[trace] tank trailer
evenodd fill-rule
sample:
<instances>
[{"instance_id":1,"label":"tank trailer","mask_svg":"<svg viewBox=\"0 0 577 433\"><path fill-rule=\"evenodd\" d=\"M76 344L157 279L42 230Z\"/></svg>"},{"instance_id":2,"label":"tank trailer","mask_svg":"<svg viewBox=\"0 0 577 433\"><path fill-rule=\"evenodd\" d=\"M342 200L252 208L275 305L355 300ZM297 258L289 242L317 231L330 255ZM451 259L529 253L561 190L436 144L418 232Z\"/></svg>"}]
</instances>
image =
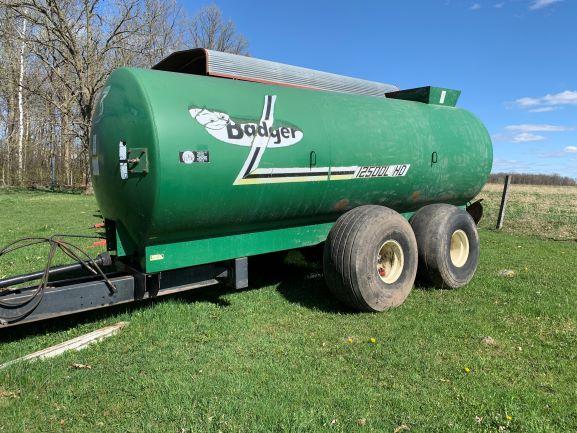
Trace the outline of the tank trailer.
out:
<instances>
[{"instance_id":1,"label":"tank trailer","mask_svg":"<svg viewBox=\"0 0 577 433\"><path fill-rule=\"evenodd\" d=\"M92 259L65 237L29 238L0 250L0 256L23 246L46 241L50 244L50 258L59 249L75 260L73 264L55 267L49 262L43 271L0 280L0 326L9 326L224 283L238 289L248 287L247 257L309 247L323 248L323 271L328 289L344 304L353 310L378 312L403 304L418 277L438 287L458 288L469 283L477 267L480 248L476 225L483 211L479 202L471 203L486 182L492 166L492 143L486 128L473 114L456 106L460 91L435 86L401 90L394 86L205 49L176 52L149 69L123 68L113 71L103 88L95 107L90 138L91 175L96 198L105 222L107 252Z\"/></svg>"}]
</instances>

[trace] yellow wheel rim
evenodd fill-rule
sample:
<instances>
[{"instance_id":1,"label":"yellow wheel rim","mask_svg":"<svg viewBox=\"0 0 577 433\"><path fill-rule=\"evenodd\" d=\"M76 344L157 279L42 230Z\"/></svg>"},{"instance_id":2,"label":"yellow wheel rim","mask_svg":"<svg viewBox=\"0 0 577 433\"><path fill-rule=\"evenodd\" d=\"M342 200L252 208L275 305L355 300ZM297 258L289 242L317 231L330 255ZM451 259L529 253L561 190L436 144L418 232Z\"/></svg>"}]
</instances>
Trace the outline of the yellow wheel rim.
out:
<instances>
[{"instance_id":1,"label":"yellow wheel rim","mask_svg":"<svg viewBox=\"0 0 577 433\"><path fill-rule=\"evenodd\" d=\"M382 281L388 284L392 284L398 280L404 268L404 254L400 244L394 240L388 240L380 248L377 260L377 273Z\"/></svg>"},{"instance_id":2,"label":"yellow wheel rim","mask_svg":"<svg viewBox=\"0 0 577 433\"><path fill-rule=\"evenodd\" d=\"M466 234L463 230L457 230L451 235L450 256L452 264L456 267L462 267L466 263L469 256L469 242L468 238Z\"/></svg>"}]
</instances>

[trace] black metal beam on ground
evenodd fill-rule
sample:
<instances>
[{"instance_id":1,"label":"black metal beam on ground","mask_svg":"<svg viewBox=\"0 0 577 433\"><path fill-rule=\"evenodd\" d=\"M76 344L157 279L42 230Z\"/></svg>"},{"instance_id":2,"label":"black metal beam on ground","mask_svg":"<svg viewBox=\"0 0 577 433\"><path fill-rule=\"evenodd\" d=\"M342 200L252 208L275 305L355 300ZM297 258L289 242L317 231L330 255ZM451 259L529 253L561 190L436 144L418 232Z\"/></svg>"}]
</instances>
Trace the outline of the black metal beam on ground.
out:
<instances>
[{"instance_id":1,"label":"black metal beam on ground","mask_svg":"<svg viewBox=\"0 0 577 433\"><path fill-rule=\"evenodd\" d=\"M127 275L109 279L117 289L113 294L103 280L91 281L70 282L69 284L52 286L46 288L38 305L28 314L24 317L20 317L26 310L27 306L26 301L31 299L37 287L32 287L14 291L8 291L0 292L0 302L24 306L16 308L0 308L0 317L5 323L1 327L47 319L122 303L133 301L135 291L134 276Z\"/></svg>"},{"instance_id":2,"label":"black metal beam on ground","mask_svg":"<svg viewBox=\"0 0 577 433\"><path fill-rule=\"evenodd\" d=\"M105 281L92 277L52 282L41 295L34 296L38 287L33 286L16 290L0 290L0 329L6 327L107 307L199 288L224 282L236 288L243 288L247 286L247 258L168 271L156 274L146 274L124 266L123 273L108 274L109 280L117 290L113 293Z\"/></svg>"}]
</instances>

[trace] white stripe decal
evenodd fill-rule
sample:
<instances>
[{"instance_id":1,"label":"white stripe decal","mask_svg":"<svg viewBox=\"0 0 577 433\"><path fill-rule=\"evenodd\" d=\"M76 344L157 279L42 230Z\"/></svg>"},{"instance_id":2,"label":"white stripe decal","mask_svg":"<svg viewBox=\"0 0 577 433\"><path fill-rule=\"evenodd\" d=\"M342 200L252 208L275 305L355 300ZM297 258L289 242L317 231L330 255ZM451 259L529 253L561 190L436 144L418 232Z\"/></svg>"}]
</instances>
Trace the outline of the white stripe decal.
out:
<instances>
[{"instance_id":1,"label":"white stripe decal","mask_svg":"<svg viewBox=\"0 0 577 433\"><path fill-rule=\"evenodd\" d=\"M234 183L238 185L240 181L258 167L267 146L270 140L269 136L262 137L257 135L255 135L253 139L251 149L245 162ZM264 123L269 130L274 122L274 107L276 99L276 95L266 95L262 115L259 124Z\"/></svg>"},{"instance_id":2,"label":"white stripe decal","mask_svg":"<svg viewBox=\"0 0 577 433\"><path fill-rule=\"evenodd\" d=\"M442 104L444 104L446 96L446 92L447 93L444 89L441 93L440 99L439 103Z\"/></svg>"}]
</instances>

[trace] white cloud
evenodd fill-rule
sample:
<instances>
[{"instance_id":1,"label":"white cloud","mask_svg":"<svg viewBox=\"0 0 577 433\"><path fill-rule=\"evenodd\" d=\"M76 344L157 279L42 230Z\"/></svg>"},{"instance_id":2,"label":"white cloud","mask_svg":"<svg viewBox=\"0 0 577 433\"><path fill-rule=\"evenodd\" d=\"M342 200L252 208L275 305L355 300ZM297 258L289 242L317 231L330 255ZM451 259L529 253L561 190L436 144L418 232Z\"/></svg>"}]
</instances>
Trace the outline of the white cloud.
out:
<instances>
[{"instance_id":1,"label":"white cloud","mask_svg":"<svg viewBox=\"0 0 577 433\"><path fill-rule=\"evenodd\" d=\"M498 3L494 4L494 8L500 9L501 8L506 4L503 2L500 3Z\"/></svg>"},{"instance_id":2,"label":"white cloud","mask_svg":"<svg viewBox=\"0 0 577 433\"><path fill-rule=\"evenodd\" d=\"M569 153L577 153L577 146L568 146L564 148L564 152Z\"/></svg>"},{"instance_id":3,"label":"white cloud","mask_svg":"<svg viewBox=\"0 0 577 433\"><path fill-rule=\"evenodd\" d=\"M561 2L564 0L534 0L529 7L530 10L536 10L544 8L552 5L559 2Z\"/></svg>"},{"instance_id":4,"label":"white cloud","mask_svg":"<svg viewBox=\"0 0 577 433\"><path fill-rule=\"evenodd\" d=\"M566 90L566 91L551 95L551 94L545 95L542 99L546 104L551 105L565 105L569 104L573 105L577 105L577 91L572 91Z\"/></svg>"},{"instance_id":5,"label":"white cloud","mask_svg":"<svg viewBox=\"0 0 577 433\"><path fill-rule=\"evenodd\" d=\"M545 133L573 131L576 129L575 128L561 125L541 124L516 124L504 126L504 132L499 132L491 135L492 141L500 141L518 143L532 142L546 140L545 136L537 134L535 133Z\"/></svg>"},{"instance_id":6,"label":"white cloud","mask_svg":"<svg viewBox=\"0 0 577 433\"><path fill-rule=\"evenodd\" d=\"M502 141L516 143L532 142L546 140L545 136L537 134L535 133L552 132L559 132L572 131L576 128L561 125L539 124L517 124L515 125L509 125L504 127L504 132L492 134L493 141Z\"/></svg>"},{"instance_id":7,"label":"white cloud","mask_svg":"<svg viewBox=\"0 0 577 433\"><path fill-rule=\"evenodd\" d=\"M472 10L477 10L481 9L481 5L478 3L473 4L469 9Z\"/></svg>"},{"instance_id":8,"label":"white cloud","mask_svg":"<svg viewBox=\"0 0 577 433\"><path fill-rule=\"evenodd\" d=\"M540 99L536 98L527 97L523 97L516 100L515 103L521 107L529 107L538 106L540 103Z\"/></svg>"},{"instance_id":9,"label":"white cloud","mask_svg":"<svg viewBox=\"0 0 577 433\"><path fill-rule=\"evenodd\" d=\"M539 112L552 111L561 106L572 105L577 105L577 91L566 90L562 92L554 94L548 94L542 97L534 98L536 97L525 97L515 100L513 104L521 108L528 109L533 112Z\"/></svg>"},{"instance_id":10,"label":"white cloud","mask_svg":"<svg viewBox=\"0 0 577 433\"><path fill-rule=\"evenodd\" d=\"M496 142L500 142L521 143L528 142L541 141L546 139L545 137L540 135L527 132L523 132L521 133L496 133L491 135L492 140Z\"/></svg>"},{"instance_id":11,"label":"white cloud","mask_svg":"<svg viewBox=\"0 0 577 433\"><path fill-rule=\"evenodd\" d=\"M524 132L514 136L512 139L513 142L518 143L529 142L540 141L545 140L545 137L540 135Z\"/></svg>"},{"instance_id":12,"label":"white cloud","mask_svg":"<svg viewBox=\"0 0 577 433\"><path fill-rule=\"evenodd\" d=\"M558 107L550 106L545 106L547 107L542 107L531 109L530 108L529 112L535 113L550 112L555 111L559 108Z\"/></svg>"},{"instance_id":13,"label":"white cloud","mask_svg":"<svg viewBox=\"0 0 577 433\"><path fill-rule=\"evenodd\" d=\"M516 125L509 125L504 128L509 131L524 132L557 132L570 131L574 130L574 128L563 126L558 125L540 124L520 124Z\"/></svg>"}]
</instances>

